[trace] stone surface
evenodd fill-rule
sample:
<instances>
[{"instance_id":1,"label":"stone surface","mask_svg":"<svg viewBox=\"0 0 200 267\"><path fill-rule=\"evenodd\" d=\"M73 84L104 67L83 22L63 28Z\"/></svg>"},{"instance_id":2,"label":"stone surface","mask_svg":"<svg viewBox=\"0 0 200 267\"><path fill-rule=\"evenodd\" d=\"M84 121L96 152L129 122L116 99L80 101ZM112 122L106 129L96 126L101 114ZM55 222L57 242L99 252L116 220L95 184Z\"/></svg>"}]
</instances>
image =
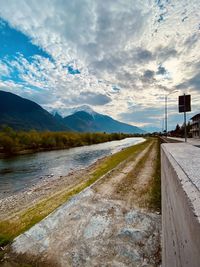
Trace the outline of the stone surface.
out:
<instances>
[{"instance_id":1,"label":"stone surface","mask_svg":"<svg viewBox=\"0 0 200 267\"><path fill-rule=\"evenodd\" d=\"M147 213L137 210L127 210L124 206L124 202L109 200L96 193L90 188L88 188L65 204L58 209L42 221L23 234L16 238L12 246L13 251L19 255L23 254L29 257L39 257L41 261L54 262L54 266L150 266L156 266L156 259L160 244L160 215L151 213Z\"/></svg>"},{"instance_id":2,"label":"stone surface","mask_svg":"<svg viewBox=\"0 0 200 267\"><path fill-rule=\"evenodd\" d=\"M188 144L179 143L175 144L172 144L163 144L161 153L162 181L162 234L163 238L162 255L162 266L166 267L170 266L179 267L184 267L188 266L196 267L200 267L200 255L199 251L200 245L200 173L200 149Z\"/></svg>"}]
</instances>

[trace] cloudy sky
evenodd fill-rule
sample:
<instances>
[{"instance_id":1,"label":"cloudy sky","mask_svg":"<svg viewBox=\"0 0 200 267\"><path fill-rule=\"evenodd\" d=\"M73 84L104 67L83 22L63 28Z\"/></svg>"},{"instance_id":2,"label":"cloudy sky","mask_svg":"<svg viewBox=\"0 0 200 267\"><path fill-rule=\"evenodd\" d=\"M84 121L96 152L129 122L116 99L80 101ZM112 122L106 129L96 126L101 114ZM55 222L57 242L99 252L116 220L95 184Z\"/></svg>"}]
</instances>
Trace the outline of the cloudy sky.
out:
<instances>
[{"instance_id":1,"label":"cloudy sky","mask_svg":"<svg viewBox=\"0 0 200 267\"><path fill-rule=\"evenodd\" d=\"M67 114L69 108L85 104L89 105L98 112L110 115L114 118L135 125L143 127L158 127L161 131L163 127L164 103L164 95L168 94L174 90L179 90L168 96L169 117L169 128L175 127L176 123L182 123L183 114L177 114L177 98L184 93L192 94L192 112L188 114L188 118L200 111L200 0L194 0L72 0L0 0L0 89L12 92L35 101L50 111L58 111L63 115Z\"/></svg>"}]
</instances>

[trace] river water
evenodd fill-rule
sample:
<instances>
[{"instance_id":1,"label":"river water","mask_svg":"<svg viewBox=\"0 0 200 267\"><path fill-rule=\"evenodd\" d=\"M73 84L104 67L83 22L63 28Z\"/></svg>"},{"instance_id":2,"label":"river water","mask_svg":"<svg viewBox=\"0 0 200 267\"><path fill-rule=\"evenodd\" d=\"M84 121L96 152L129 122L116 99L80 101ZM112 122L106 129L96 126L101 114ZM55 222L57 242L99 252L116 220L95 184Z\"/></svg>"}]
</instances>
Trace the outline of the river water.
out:
<instances>
[{"instance_id":1,"label":"river water","mask_svg":"<svg viewBox=\"0 0 200 267\"><path fill-rule=\"evenodd\" d=\"M142 138L127 138L122 140L103 143L94 145L78 147L69 149L52 151L23 155L18 156L4 159L0 159L0 198L6 195L7 196L32 186L32 185L36 183L41 179L55 176L57 177L66 175L73 170L74 171L83 168L87 167L93 163L97 160L103 157L117 152L124 148L128 147L132 145L137 144L145 140Z\"/></svg>"}]
</instances>

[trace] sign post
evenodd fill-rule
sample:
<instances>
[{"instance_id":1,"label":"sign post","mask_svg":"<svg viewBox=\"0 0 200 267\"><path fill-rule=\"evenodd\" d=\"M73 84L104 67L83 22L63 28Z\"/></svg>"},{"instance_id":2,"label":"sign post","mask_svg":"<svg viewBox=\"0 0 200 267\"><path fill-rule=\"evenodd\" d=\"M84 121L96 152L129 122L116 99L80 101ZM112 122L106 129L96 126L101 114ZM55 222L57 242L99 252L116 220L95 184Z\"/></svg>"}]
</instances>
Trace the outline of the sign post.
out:
<instances>
[{"instance_id":1,"label":"sign post","mask_svg":"<svg viewBox=\"0 0 200 267\"><path fill-rule=\"evenodd\" d=\"M187 132L186 119L186 111L184 111L184 134L185 142L187 142Z\"/></svg>"},{"instance_id":2,"label":"sign post","mask_svg":"<svg viewBox=\"0 0 200 267\"><path fill-rule=\"evenodd\" d=\"M184 113L184 132L185 142L187 142L187 135L186 116L186 112L191 111L191 95L186 95L184 94L183 96L179 96L179 113Z\"/></svg>"}]
</instances>

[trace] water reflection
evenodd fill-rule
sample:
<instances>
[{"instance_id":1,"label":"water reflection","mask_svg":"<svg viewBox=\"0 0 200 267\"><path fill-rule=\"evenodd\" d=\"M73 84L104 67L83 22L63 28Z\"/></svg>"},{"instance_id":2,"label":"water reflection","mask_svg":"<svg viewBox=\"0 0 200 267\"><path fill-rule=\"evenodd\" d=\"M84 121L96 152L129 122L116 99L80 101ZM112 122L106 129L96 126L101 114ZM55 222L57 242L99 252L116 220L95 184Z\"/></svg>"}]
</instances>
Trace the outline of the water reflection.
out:
<instances>
[{"instance_id":1,"label":"water reflection","mask_svg":"<svg viewBox=\"0 0 200 267\"><path fill-rule=\"evenodd\" d=\"M144 141L144 138L128 138L118 141L113 141L95 145L74 148L66 150L62 150L46 152L42 152L33 154L23 155L15 157L3 159L0 160L0 198L4 195L8 195L23 189L29 187L39 181L42 177L46 177L66 175L72 170L84 168L95 162L97 160L112 153L114 153L124 148L137 143Z\"/></svg>"}]
</instances>

